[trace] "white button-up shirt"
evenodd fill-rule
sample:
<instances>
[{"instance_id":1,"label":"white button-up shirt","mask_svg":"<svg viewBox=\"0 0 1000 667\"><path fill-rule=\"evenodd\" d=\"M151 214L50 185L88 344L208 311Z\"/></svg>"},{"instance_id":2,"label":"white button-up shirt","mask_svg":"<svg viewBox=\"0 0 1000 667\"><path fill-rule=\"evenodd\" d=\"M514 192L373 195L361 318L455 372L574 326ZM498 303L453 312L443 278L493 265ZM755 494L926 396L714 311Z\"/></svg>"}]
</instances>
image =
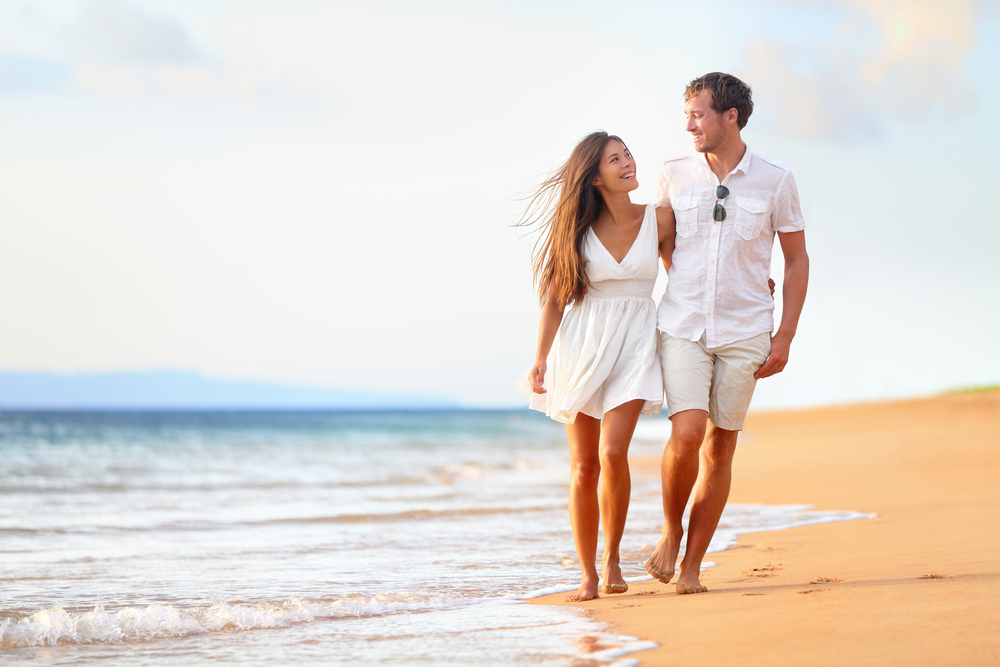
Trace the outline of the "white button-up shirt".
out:
<instances>
[{"instance_id":1,"label":"white button-up shirt","mask_svg":"<svg viewBox=\"0 0 1000 667\"><path fill-rule=\"evenodd\" d=\"M658 307L657 328L675 337L697 341L704 335L707 347L712 348L746 339L764 332L772 332L774 303L768 285L775 232L794 232L804 230L804 225L795 180L788 169L747 149L739 165L721 181L731 193L721 202L728 213L724 222L715 222L712 217L719 182L703 154L697 153L665 162L657 188L656 204L673 208L676 221L675 247L666 290Z\"/></svg>"}]
</instances>

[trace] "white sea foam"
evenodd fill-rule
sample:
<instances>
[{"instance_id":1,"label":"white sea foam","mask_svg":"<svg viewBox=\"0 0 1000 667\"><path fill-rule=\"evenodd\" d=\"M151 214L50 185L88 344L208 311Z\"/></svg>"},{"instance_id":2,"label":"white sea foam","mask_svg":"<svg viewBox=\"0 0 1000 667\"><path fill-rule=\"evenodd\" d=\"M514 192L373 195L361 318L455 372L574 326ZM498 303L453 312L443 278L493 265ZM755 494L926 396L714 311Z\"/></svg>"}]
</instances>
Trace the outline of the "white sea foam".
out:
<instances>
[{"instance_id":1,"label":"white sea foam","mask_svg":"<svg viewBox=\"0 0 1000 667\"><path fill-rule=\"evenodd\" d=\"M760 532L785 530L810 525L870 518L875 518L877 514L852 511L814 511L811 505L782 505L770 506L759 504L728 505L723 516L723 521L712 540L709 552L718 552L737 545L739 535Z\"/></svg>"},{"instance_id":2,"label":"white sea foam","mask_svg":"<svg viewBox=\"0 0 1000 667\"><path fill-rule=\"evenodd\" d=\"M618 637L617 640L621 645L588 654L586 657L590 659L603 661L614 660L636 652L654 649L660 645L652 641L645 641L630 637ZM614 667L623 667L630 664L638 664L638 660L633 661L622 661L613 663Z\"/></svg>"},{"instance_id":3,"label":"white sea foam","mask_svg":"<svg viewBox=\"0 0 1000 667\"><path fill-rule=\"evenodd\" d=\"M428 611L459 606L521 604L520 596L484 599L468 599L455 595L380 594L372 597L352 596L330 601L306 601L291 599L280 603L236 604L221 603L205 607L180 608L169 605L154 605L108 610L100 606L89 612L70 612L56 606L18 619L10 618L0 621L0 648L5 649L72 644L129 644L151 642L159 639L288 627L324 618L375 616L401 612ZM603 624L594 620L567 615L561 622L597 639L598 645L607 647L581 657L615 667L630 667L639 663L636 659L620 659L635 652L658 647L657 643L628 636L607 633ZM540 594L570 590L570 586L558 586L536 592Z\"/></svg>"},{"instance_id":4,"label":"white sea foam","mask_svg":"<svg viewBox=\"0 0 1000 667\"><path fill-rule=\"evenodd\" d=\"M89 612L70 612L55 606L20 618L8 618L0 621L0 649L60 644L123 643L145 642L162 638L285 627L324 618L376 616L401 612L424 611L448 608L481 602L456 595L396 593L390 594L383 593L373 596L349 596L329 601L307 601L291 599L278 603L236 604L221 603L205 607L180 608L169 605L155 605L108 610L100 606Z\"/></svg>"},{"instance_id":5,"label":"white sea foam","mask_svg":"<svg viewBox=\"0 0 1000 667\"><path fill-rule=\"evenodd\" d=\"M565 584L561 584L547 587L524 593L525 594L516 597L519 599L531 599L547 595L572 591L577 589L579 585Z\"/></svg>"}]
</instances>

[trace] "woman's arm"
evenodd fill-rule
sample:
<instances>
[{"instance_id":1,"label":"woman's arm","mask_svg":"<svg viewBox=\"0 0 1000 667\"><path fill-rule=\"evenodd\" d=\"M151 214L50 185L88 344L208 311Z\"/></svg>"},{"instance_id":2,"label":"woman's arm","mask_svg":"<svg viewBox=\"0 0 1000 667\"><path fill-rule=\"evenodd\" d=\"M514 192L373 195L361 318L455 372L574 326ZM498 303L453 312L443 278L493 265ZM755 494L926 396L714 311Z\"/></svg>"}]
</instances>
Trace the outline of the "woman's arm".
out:
<instances>
[{"instance_id":1,"label":"woman's arm","mask_svg":"<svg viewBox=\"0 0 1000 667\"><path fill-rule=\"evenodd\" d=\"M535 362L529 373L529 379L533 392L539 394L547 393L542 385L547 367L547 358L563 316L564 306L557 303L555 296L558 292L559 282L555 277L549 287L548 294L541 313L536 358Z\"/></svg>"},{"instance_id":2,"label":"woman's arm","mask_svg":"<svg viewBox=\"0 0 1000 667\"><path fill-rule=\"evenodd\" d=\"M665 207L656 207L659 247L659 253L661 261L668 273L672 263L672 255L675 243L675 218L672 209Z\"/></svg>"}]
</instances>

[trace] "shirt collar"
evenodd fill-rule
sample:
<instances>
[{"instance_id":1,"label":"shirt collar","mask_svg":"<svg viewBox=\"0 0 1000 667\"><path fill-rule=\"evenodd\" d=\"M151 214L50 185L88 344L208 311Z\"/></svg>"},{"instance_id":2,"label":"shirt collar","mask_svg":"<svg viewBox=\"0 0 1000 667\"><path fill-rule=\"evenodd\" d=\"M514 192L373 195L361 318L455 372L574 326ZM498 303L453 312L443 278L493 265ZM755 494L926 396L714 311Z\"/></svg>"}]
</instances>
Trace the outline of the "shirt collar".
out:
<instances>
[{"instance_id":1,"label":"shirt collar","mask_svg":"<svg viewBox=\"0 0 1000 667\"><path fill-rule=\"evenodd\" d=\"M750 167L752 152L744 141L745 153L741 160L733 170L733 172L741 172L745 175L747 175ZM708 163L706 155L697 151L695 154L703 169L714 176Z\"/></svg>"},{"instance_id":2,"label":"shirt collar","mask_svg":"<svg viewBox=\"0 0 1000 667\"><path fill-rule=\"evenodd\" d=\"M739 164L735 167L734 171L741 171L745 176L748 172L750 167L752 153L744 141L745 153Z\"/></svg>"}]
</instances>

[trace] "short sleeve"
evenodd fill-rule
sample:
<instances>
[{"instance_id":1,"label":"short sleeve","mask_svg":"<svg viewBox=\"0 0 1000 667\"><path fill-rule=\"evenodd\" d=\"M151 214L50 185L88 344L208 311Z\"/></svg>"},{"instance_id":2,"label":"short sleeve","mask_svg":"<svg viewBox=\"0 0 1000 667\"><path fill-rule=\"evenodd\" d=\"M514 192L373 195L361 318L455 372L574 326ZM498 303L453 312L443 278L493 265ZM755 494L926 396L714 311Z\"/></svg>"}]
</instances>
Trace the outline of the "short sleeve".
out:
<instances>
[{"instance_id":1,"label":"short sleeve","mask_svg":"<svg viewBox=\"0 0 1000 667\"><path fill-rule=\"evenodd\" d=\"M658 181L654 203L658 207L672 208L671 206L669 192L669 181L667 173L667 166L665 163Z\"/></svg>"},{"instance_id":2,"label":"short sleeve","mask_svg":"<svg viewBox=\"0 0 1000 667\"><path fill-rule=\"evenodd\" d=\"M796 182L791 172L787 172L785 177L779 187L772 216L772 228L777 232L785 233L803 231L805 227L804 219L801 210Z\"/></svg>"}]
</instances>

